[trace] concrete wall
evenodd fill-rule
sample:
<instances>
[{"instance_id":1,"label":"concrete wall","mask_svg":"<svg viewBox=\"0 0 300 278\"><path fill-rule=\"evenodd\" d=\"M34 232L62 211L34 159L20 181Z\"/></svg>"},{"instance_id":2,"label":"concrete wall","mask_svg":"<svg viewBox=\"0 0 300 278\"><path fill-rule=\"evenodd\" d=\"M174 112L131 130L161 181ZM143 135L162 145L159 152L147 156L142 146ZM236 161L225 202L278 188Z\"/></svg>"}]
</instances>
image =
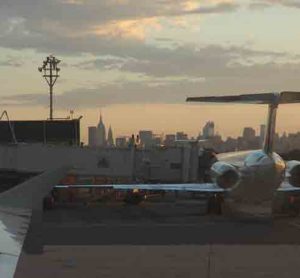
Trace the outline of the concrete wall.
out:
<instances>
[{"instance_id":1,"label":"concrete wall","mask_svg":"<svg viewBox=\"0 0 300 278\"><path fill-rule=\"evenodd\" d=\"M141 150L136 152L136 172L137 178L140 178L146 181L151 181L177 182L182 182L182 148L164 148L166 149L161 149Z\"/></svg>"},{"instance_id":2,"label":"concrete wall","mask_svg":"<svg viewBox=\"0 0 300 278\"><path fill-rule=\"evenodd\" d=\"M131 148L124 149L108 148L92 148L86 147L82 148L74 146L60 146L37 144L20 144L16 145L0 145L0 168L22 171L38 172L62 165L69 164L76 166L75 173L82 175L89 175L122 176L145 181L170 182L184 182L195 181L197 177L197 148L188 146L143 150Z\"/></svg>"}]
</instances>

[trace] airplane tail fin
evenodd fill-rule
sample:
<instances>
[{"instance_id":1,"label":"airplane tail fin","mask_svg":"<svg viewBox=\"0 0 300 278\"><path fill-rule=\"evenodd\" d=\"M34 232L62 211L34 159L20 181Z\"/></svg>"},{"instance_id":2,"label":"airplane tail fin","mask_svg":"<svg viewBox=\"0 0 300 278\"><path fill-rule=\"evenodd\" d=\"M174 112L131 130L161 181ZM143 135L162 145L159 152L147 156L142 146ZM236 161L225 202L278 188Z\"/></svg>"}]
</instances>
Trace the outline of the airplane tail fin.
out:
<instances>
[{"instance_id":1,"label":"airplane tail fin","mask_svg":"<svg viewBox=\"0 0 300 278\"><path fill-rule=\"evenodd\" d=\"M188 97L185 101L192 102L201 102L224 103L228 103L263 104L273 104L273 105L293 103L300 103L300 92L284 91L280 93L269 93L247 94L240 95L218 96L214 96L192 97Z\"/></svg>"},{"instance_id":2,"label":"airplane tail fin","mask_svg":"<svg viewBox=\"0 0 300 278\"><path fill-rule=\"evenodd\" d=\"M219 96L190 97L187 98L186 101L191 102L199 102L222 103L234 103L257 104L267 104L269 107L269 111L268 115L267 126L263 150L269 154L273 152L273 143L275 132L276 121L276 117L277 109L279 104L300 103L300 92L284 91L279 93L270 93L248 94L241 95Z\"/></svg>"}]
</instances>

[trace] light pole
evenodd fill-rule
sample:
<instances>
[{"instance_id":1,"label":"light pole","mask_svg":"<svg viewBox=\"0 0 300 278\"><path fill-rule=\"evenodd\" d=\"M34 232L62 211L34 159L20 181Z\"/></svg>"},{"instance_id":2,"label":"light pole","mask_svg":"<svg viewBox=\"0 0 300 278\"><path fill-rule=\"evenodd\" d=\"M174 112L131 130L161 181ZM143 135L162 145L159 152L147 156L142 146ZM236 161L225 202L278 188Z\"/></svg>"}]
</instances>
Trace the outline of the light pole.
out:
<instances>
[{"instance_id":1,"label":"light pole","mask_svg":"<svg viewBox=\"0 0 300 278\"><path fill-rule=\"evenodd\" d=\"M43 76L47 82L49 86L50 98L50 120L53 120L53 88L59 76L58 74L60 70L61 69L57 67L58 65L61 61L55 58L54 56L50 55L43 61L43 65L37 69L41 72L43 72Z\"/></svg>"}]
</instances>

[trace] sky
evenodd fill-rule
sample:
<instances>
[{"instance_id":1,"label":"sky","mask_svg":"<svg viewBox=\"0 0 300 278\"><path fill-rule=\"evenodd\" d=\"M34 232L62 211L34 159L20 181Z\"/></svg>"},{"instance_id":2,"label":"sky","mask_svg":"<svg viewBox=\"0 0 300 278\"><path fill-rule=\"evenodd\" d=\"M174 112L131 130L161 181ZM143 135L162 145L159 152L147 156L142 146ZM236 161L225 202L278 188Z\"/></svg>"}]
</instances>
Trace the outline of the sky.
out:
<instances>
[{"instance_id":1,"label":"sky","mask_svg":"<svg viewBox=\"0 0 300 278\"><path fill-rule=\"evenodd\" d=\"M135 134L141 129L152 129L157 135L184 131L196 137L207 120L214 120L218 132L225 137L239 135L243 126L253 126L258 130L260 124L265 122L266 107L243 105L198 105L185 103L186 96L222 95L289 90L300 90L300 8L300 1L288 0L100 0L0 0L0 85L1 109L7 109L11 119L46 119L49 114L49 98L47 86L37 69L48 55L52 54L61 60L61 76L55 85L54 117L68 117L70 110L74 110L74 117L82 116L82 140L87 142L87 127L98 124L100 109L106 125L111 125L115 136ZM299 130L299 105L290 105L281 107L278 117L278 131L294 132Z\"/></svg>"}]
</instances>

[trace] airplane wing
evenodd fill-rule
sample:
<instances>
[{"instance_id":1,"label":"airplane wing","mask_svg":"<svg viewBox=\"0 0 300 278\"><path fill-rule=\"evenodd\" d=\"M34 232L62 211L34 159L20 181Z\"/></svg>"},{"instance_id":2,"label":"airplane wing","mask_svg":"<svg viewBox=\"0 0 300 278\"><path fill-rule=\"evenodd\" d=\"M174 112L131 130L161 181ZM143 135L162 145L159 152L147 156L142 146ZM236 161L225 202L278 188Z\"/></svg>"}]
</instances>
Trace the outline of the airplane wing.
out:
<instances>
[{"instance_id":1,"label":"airplane wing","mask_svg":"<svg viewBox=\"0 0 300 278\"><path fill-rule=\"evenodd\" d=\"M132 190L136 189L141 190L151 190L156 191L154 190L171 191L180 191L197 192L210 193L224 192L230 189L224 189L220 187L213 183L204 183L200 184L194 183L188 183L184 184L118 184L96 185L58 185L54 187L57 188L111 188L117 190Z\"/></svg>"},{"instance_id":2,"label":"airplane wing","mask_svg":"<svg viewBox=\"0 0 300 278\"><path fill-rule=\"evenodd\" d=\"M63 167L52 171L48 171L25 182L15 187L0 194L0 277L7 277L5 278L13 277L15 272L24 241L31 221L32 210L38 202L51 191L52 187L63 178L69 168Z\"/></svg>"},{"instance_id":3,"label":"airplane wing","mask_svg":"<svg viewBox=\"0 0 300 278\"><path fill-rule=\"evenodd\" d=\"M188 183L186 184L131 184L133 185L125 184L121 184L113 185L114 189L121 190L135 189L146 190L153 190L174 191L179 191L200 192L222 192L226 191L213 183L194 184Z\"/></svg>"},{"instance_id":4,"label":"airplane wing","mask_svg":"<svg viewBox=\"0 0 300 278\"><path fill-rule=\"evenodd\" d=\"M75 185L57 185L53 187L58 189L75 188L108 188L118 190L133 190L137 189L140 190L175 191L197 192L210 193L215 193L226 192L230 191L230 188L224 189L213 183L204 183L200 184L194 183L189 183L185 184L110 184L96 185L92 184L80 185L79 184ZM276 191L292 192L292 191L300 193L300 187L296 187L285 181L284 181Z\"/></svg>"}]
</instances>

